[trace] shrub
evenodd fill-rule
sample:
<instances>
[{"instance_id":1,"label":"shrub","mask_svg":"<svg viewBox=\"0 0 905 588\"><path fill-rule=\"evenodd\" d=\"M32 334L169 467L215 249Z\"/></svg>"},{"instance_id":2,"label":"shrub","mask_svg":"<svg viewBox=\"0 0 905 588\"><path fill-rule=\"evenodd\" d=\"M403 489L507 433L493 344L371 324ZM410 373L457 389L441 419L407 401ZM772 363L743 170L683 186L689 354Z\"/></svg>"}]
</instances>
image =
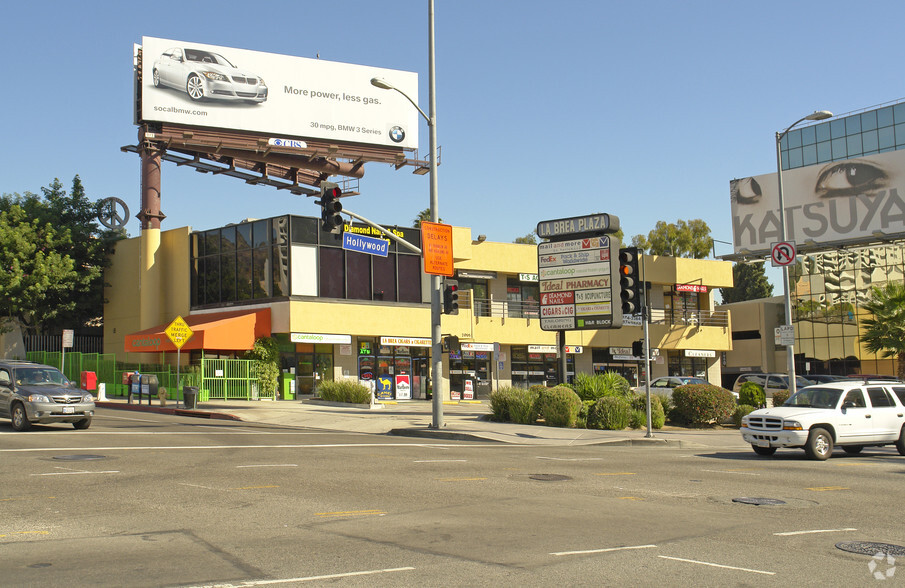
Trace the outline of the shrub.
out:
<instances>
[{"instance_id":1,"label":"shrub","mask_svg":"<svg viewBox=\"0 0 905 588\"><path fill-rule=\"evenodd\" d=\"M646 411L636 409L632 409L630 414L629 425L632 429L638 429L645 428L647 420Z\"/></svg>"},{"instance_id":2,"label":"shrub","mask_svg":"<svg viewBox=\"0 0 905 588\"><path fill-rule=\"evenodd\" d=\"M691 426L701 426L713 423L719 424L732 415L736 405L734 397L728 390L711 384L688 384L677 387L673 391L672 399L675 407L672 414L677 420Z\"/></svg>"},{"instance_id":3,"label":"shrub","mask_svg":"<svg viewBox=\"0 0 905 588\"><path fill-rule=\"evenodd\" d=\"M329 401L362 404L370 404L371 398L371 392L367 387L355 381L349 380L341 380L337 381L322 381L318 386L317 391L319 396L324 400Z\"/></svg>"},{"instance_id":4,"label":"shrub","mask_svg":"<svg viewBox=\"0 0 905 588\"><path fill-rule=\"evenodd\" d=\"M761 407L765 406L765 393L763 387L753 381L743 382L739 390L739 405L747 405L755 407Z\"/></svg>"},{"instance_id":5,"label":"shrub","mask_svg":"<svg viewBox=\"0 0 905 588\"><path fill-rule=\"evenodd\" d=\"M491 420L499 422L508 422L510 419L509 408L511 401L512 393L512 387L508 386L503 386L495 390L491 391L490 397L491 415Z\"/></svg>"},{"instance_id":6,"label":"shrub","mask_svg":"<svg viewBox=\"0 0 905 588\"><path fill-rule=\"evenodd\" d=\"M509 403L509 413L510 421L519 424L534 424L537 419L537 413L536 402L540 392L532 387L531 389L513 388Z\"/></svg>"},{"instance_id":7,"label":"shrub","mask_svg":"<svg viewBox=\"0 0 905 588\"><path fill-rule=\"evenodd\" d=\"M616 372L607 372L604 374L591 375L583 372L577 374L572 387L583 401L595 401L604 396L627 396L632 392L628 381Z\"/></svg>"},{"instance_id":8,"label":"shrub","mask_svg":"<svg viewBox=\"0 0 905 588\"><path fill-rule=\"evenodd\" d=\"M788 399L790 395L788 390L782 390L773 392L772 401L772 406L780 406Z\"/></svg>"},{"instance_id":9,"label":"shrub","mask_svg":"<svg viewBox=\"0 0 905 588\"><path fill-rule=\"evenodd\" d=\"M665 424L666 418L661 398L665 398L665 395L659 395L651 394L651 426L655 429L662 429ZM633 411L639 411L644 415L642 427L646 427L647 404L646 399L646 393L642 394L634 394L632 401L632 407Z\"/></svg>"},{"instance_id":10,"label":"shrub","mask_svg":"<svg viewBox=\"0 0 905 588\"><path fill-rule=\"evenodd\" d=\"M626 428L630 422L632 408L630 402L625 398L613 396L604 396L594 404L589 413L588 426L593 428L609 430L621 430Z\"/></svg>"},{"instance_id":11,"label":"shrub","mask_svg":"<svg viewBox=\"0 0 905 588\"><path fill-rule=\"evenodd\" d=\"M664 420L670 418L670 414L673 408L671 396L664 394L659 393L654 395L652 392L652 398L655 397L660 401L660 405L664 415Z\"/></svg>"},{"instance_id":12,"label":"shrub","mask_svg":"<svg viewBox=\"0 0 905 588\"><path fill-rule=\"evenodd\" d=\"M741 428L742 418L756 409L755 407L750 405L744 404L739 404L736 408L732 416L733 421L736 426Z\"/></svg>"},{"instance_id":13,"label":"shrub","mask_svg":"<svg viewBox=\"0 0 905 588\"><path fill-rule=\"evenodd\" d=\"M574 391L565 386L557 386L551 389L547 389L539 396L537 404L540 414L548 426L567 427L574 427L576 423L583 402Z\"/></svg>"}]
</instances>

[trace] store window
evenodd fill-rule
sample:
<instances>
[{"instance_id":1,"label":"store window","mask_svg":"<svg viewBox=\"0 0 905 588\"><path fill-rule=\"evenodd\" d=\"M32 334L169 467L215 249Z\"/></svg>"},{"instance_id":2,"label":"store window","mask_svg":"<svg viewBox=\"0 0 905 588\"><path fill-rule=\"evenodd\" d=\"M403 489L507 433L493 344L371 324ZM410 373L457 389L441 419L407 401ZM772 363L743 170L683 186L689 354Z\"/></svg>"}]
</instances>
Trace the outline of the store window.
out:
<instances>
[{"instance_id":1,"label":"store window","mask_svg":"<svg viewBox=\"0 0 905 588\"><path fill-rule=\"evenodd\" d=\"M707 358L685 357L682 351L670 351L667 353L668 369L668 376L677 376L694 377L707 379Z\"/></svg>"},{"instance_id":2,"label":"store window","mask_svg":"<svg viewBox=\"0 0 905 588\"><path fill-rule=\"evenodd\" d=\"M367 386L373 387L376 397L382 400L394 400L423 399L428 397L429 366L429 347L380 345L378 338L358 337L358 359L359 381Z\"/></svg>"},{"instance_id":3,"label":"store window","mask_svg":"<svg viewBox=\"0 0 905 588\"><path fill-rule=\"evenodd\" d=\"M560 376L560 362L556 353L542 353L530 351L527 346L511 346L511 353L512 358L511 369L512 385L526 388L536 385L551 387L563 382ZM566 357L567 364L566 369L570 381L574 380L574 355L568 353Z\"/></svg>"},{"instance_id":4,"label":"store window","mask_svg":"<svg viewBox=\"0 0 905 588\"><path fill-rule=\"evenodd\" d=\"M516 278L507 278L507 294L508 316L515 318L537 318L539 315L539 284L536 282L522 282Z\"/></svg>"},{"instance_id":5,"label":"store window","mask_svg":"<svg viewBox=\"0 0 905 588\"><path fill-rule=\"evenodd\" d=\"M483 316L487 317L492 316L491 307L491 302L489 292L488 280L469 278L457 278L458 283L458 287L460 291L468 290L470 297L474 314L476 316Z\"/></svg>"}]
</instances>

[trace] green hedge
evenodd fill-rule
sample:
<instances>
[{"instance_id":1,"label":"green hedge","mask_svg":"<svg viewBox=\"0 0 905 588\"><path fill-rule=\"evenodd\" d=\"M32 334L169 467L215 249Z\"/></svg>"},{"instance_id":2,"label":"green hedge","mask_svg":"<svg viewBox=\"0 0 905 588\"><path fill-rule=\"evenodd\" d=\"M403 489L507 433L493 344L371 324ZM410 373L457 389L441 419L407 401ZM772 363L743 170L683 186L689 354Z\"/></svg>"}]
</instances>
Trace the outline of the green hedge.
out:
<instances>
[{"instance_id":1,"label":"green hedge","mask_svg":"<svg viewBox=\"0 0 905 588\"><path fill-rule=\"evenodd\" d=\"M765 406L765 401L766 397L763 387L753 381L743 382L739 390L739 394L738 405L747 405L759 408Z\"/></svg>"},{"instance_id":2,"label":"green hedge","mask_svg":"<svg viewBox=\"0 0 905 588\"><path fill-rule=\"evenodd\" d=\"M317 392L320 398L326 401L341 402L357 404L370 404L371 398L371 392L367 387L357 382L350 380L341 380L339 381L324 381L319 384L317 388Z\"/></svg>"},{"instance_id":3,"label":"green hedge","mask_svg":"<svg viewBox=\"0 0 905 588\"><path fill-rule=\"evenodd\" d=\"M710 424L720 424L732 415L736 406L735 399L731 392L723 388L709 384L688 384L677 387L673 391L672 398L674 406L672 417L692 427L698 427Z\"/></svg>"},{"instance_id":4,"label":"green hedge","mask_svg":"<svg viewBox=\"0 0 905 588\"><path fill-rule=\"evenodd\" d=\"M588 427L592 428L608 430L622 430L629 426L631 419L632 406L628 400L622 397L612 396L604 396L598 400L592 407L589 412L588 421Z\"/></svg>"},{"instance_id":5,"label":"green hedge","mask_svg":"<svg viewBox=\"0 0 905 588\"><path fill-rule=\"evenodd\" d=\"M565 386L556 386L541 393L538 398L538 412L548 426L563 427L575 427L578 420L578 416L583 402L575 391Z\"/></svg>"}]
</instances>

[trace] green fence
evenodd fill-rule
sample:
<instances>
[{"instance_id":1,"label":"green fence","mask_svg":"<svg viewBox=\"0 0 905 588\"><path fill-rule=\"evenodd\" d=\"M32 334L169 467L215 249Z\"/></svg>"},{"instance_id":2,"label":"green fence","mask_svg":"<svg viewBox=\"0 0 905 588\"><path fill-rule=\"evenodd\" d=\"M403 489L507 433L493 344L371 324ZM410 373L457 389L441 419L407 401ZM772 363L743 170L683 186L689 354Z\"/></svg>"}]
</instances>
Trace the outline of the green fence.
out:
<instances>
[{"instance_id":1,"label":"green fence","mask_svg":"<svg viewBox=\"0 0 905 588\"><path fill-rule=\"evenodd\" d=\"M67 352L62 370L69 380L80 382L82 371L96 372L98 384L105 383L105 394L109 397L124 397L128 395L128 385L123 383L123 374L131 372L157 376L159 388L166 388L168 399L176 401L178 388L176 368L170 365L118 362L113 354ZM202 357L199 402L214 399L243 399L274 398L275 391L258 394L253 360L233 359L211 359ZM32 351L27 353L28 360L61 368L64 358L61 352ZM180 368L180 380L186 368Z\"/></svg>"}]
</instances>

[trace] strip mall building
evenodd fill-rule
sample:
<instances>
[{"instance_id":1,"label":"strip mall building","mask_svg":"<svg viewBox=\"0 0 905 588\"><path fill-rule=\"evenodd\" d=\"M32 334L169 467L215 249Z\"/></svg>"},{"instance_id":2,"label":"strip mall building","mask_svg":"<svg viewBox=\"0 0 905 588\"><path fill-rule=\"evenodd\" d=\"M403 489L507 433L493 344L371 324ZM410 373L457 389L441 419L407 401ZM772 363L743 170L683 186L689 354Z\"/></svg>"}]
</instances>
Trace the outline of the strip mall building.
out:
<instances>
[{"instance_id":1,"label":"strip mall building","mask_svg":"<svg viewBox=\"0 0 905 588\"><path fill-rule=\"evenodd\" d=\"M342 235L322 232L316 218L285 215L196 232L187 227L158 232L144 231L142 236L119 242L106 275L107 288L104 321L105 352L119 354L125 350L135 361L173 363L176 350L163 331L178 315L183 317L195 333L180 351L183 364L204 353L205 357L239 357L261 336L272 336L279 344L283 372L294 373L298 393L310 393L319 380L352 379L376 383L379 398L426 398L430 368L430 276L423 273L421 257L390 241L386 257L342 249ZM540 329L537 246L473 239L470 228L453 227L454 272L460 288L460 313L442 316L442 333L460 337L462 352L443 354L443 373L452 399L486 399L491 390L503 385L555 384L562 380L555 333ZM643 268L651 309L652 376L691 375L721 383L721 355L731 347L730 312L714 310L714 288L733 286L730 262L645 256ZM643 383L643 362L632 354L632 343L643 337L640 316L625 317L622 329L566 331L568 379L578 372L620 371L634 386ZM419 229L392 227L394 234L420 247ZM374 236L368 226L346 225L345 231Z\"/></svg>"}]
</instances>

